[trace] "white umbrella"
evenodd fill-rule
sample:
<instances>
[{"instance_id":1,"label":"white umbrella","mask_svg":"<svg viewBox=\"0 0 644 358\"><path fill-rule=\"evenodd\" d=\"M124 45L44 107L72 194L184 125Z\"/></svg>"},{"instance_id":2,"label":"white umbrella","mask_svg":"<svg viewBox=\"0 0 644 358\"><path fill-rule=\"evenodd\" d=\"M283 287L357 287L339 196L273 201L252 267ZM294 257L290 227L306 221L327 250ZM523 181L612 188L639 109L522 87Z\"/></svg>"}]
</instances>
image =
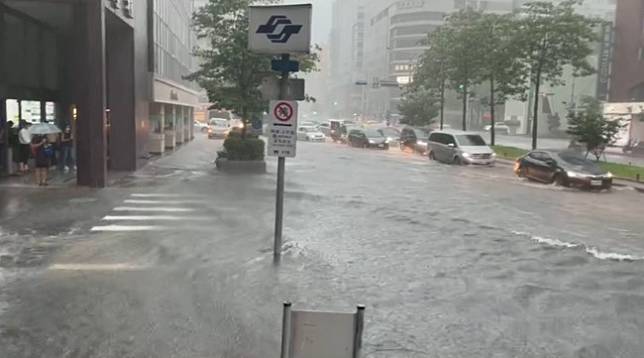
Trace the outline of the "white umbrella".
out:
<instances>
[{"instance_id":1,"label":"white umbrella","mask_svg":"<svg viewBox=\"0 0 644 358\"><path fill-rule=\"evenodd\" d=\"M32 136L35 135L44 135L61 133L62 132L56 125L49 123L36 123L38 124L34 124L29 128L29 132Z\"/></svg>"}]
</instances>

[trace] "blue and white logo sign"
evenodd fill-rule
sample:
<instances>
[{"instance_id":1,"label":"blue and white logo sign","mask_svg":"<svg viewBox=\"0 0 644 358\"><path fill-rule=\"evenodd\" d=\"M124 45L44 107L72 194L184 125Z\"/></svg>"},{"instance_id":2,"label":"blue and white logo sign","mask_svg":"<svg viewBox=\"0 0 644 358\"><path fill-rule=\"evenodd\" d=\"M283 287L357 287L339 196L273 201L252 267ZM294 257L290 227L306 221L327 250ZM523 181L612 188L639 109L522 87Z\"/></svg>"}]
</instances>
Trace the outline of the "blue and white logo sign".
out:
<instances>
[{"instance_id":1,"label":"blue and white logo sign","mask_svg":"<svg viewBox=\"0 0 644 358\"><path fill-rule=\"evenodd\" d=\"M270 41L274 43L287 43L291 36L300 32L302 28L302 25L294 25L286 16L280 15L275 16L271 16L267 24L258 26L257 34L265 34Z\"/></svg>"},{"instance_id":2,"label":"blue and white logo sign","mask_svg":"<svg viewBox=\"0 0 644 358\"><path fill-rule=\"evenodd\" d=\"M311 27L311 17L312 7L309 3L304 5L266 6L251 6L249 18L250 22L249 27L249 49L254 52L269 54L300 53L309 53L310 49Z\"/></svg>"}]
</instances>

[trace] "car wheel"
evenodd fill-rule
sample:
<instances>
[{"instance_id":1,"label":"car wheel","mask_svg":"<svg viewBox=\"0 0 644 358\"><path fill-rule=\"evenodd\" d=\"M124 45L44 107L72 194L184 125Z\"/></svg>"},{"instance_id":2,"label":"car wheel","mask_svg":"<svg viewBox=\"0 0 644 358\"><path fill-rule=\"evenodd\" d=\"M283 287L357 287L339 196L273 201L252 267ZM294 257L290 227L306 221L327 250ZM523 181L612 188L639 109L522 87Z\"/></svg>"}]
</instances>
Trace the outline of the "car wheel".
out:
<instances>
[{"instance_id":1,"label":"car wheel","mask_svg":"<svg viewBox=\"0 0 644 358\"><path fill-rule=\"evenodd\" d=\"M452 163L455 165L462 165L462 161L460 157L459 156L455 156Z\"/></svg>"},{"instance_id":2,"label":"car wheel","mask_svg":"<svg viewBox=\"0 0 644 358\"><path fill-rule=\"evenodd\" d=\"M201 128L201 133L207 133L208 129L209 128Z\"/></svg>"},{"instance_id":3,"label":"car wheel","mask_svg":"<svg viewBox=\"0 0 644 358\"><path fill-rule=\"evenodd\" d=\"M563 174L559 173L555 175L553 179L553 184L557 185L555 186L568 187L568 183L567 180Z\"/></svg>"},{"instance_id":4,"label":"car wheel","mask_svg":"<svg viewBox=\"0 0 644 358\"><path fill-rule=\"evenodd\" d=\"M527 177L526 168L521 166L518 170L517 176L521 178L525 178Z\"/></svg>"},{"instance_id":5,"label":"car wheel","mask_svg":"<svg viewBox=\"0 0 644 358\"><path fill-rule=\"evenodd\" d=\"M405 149L405 147L403 143L400 143L399 146L401 151L404 151Z\"/></svg>"},{"instance_id":6,"label":"car wheel","mask_svg":"<svg viewBox=\"0 0 644 358\"><path fill-rule=\"evenodd\" d=\"M433 151L430 151L428 155L429 160L433 160L432 161L436 160Z\"/></svg>"},{"instance_id":7,"label":"car wheel","mask_svg":"<svg viewBox=\"0 0 644 358\"><path fill-rule=\"evenodd\" d=\"M387 143L384 147L384 150L389 150L390 148L390 147Z\"/></svg>"}]
</instances>

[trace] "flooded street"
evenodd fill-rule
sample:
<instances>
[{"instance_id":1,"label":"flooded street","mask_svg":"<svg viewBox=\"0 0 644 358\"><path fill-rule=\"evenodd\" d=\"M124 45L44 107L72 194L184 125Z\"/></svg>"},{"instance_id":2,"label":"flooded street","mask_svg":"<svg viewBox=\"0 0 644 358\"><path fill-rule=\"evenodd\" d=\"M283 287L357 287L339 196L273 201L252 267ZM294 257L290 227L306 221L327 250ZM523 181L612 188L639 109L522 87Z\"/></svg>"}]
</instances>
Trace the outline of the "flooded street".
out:
<instances>
[{"instance_id":1,"label":"flooded street","mask_svg":"<svg viewBox=\"0 0 644 358\"><path fill-rule=\"evenodd\" d=\"M344 145L300 143L296 160L287 160L283 256L280 266L273 265L272 252L276 160L270 157L268 175L234 176L217 173L212 162L218 142L199 138L172 156L159 159L138 172L120 179L104 191L50 188L35 200L37 189L3 194L0 224L0 357L189 357L258 358L278 356L282 301L289 300L298 308L352 311L357 303L366 305L364 358L405 357L509 357L640 358L644 353L644 247L643 194L620 186L610 192L588 193L515 179L509 166L489 168L447 166L395 149L386 152L351 148Z\"/></svg>"}]
</instances>

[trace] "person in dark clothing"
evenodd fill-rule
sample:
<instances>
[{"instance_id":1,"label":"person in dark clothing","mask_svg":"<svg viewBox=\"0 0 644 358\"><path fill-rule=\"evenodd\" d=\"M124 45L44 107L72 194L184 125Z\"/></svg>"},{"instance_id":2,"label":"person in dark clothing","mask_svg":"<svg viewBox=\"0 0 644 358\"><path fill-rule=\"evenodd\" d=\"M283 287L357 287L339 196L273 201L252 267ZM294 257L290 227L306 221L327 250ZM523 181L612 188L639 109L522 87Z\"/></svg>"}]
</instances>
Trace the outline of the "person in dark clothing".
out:
<instances>
[{"instance_id":1,"label":"person in dark clothing","mask_svg":"<svg viewBox=\"0 0 644 358\"><path fill-rule=\"evenodd\" d=\"M31 146L31 150L34 156L35 160L35 179L39 186L44 186L48 185L48 171L51 163L50 160L50 156L47 152L52 150L52 148L47 148L51 146L48 142L46 136L34 136L32 140Z\"/></svg>"},{"instance_id":2,"label":"person in dark clothing","mask_svg":"<svg viewBox=\"0 0 644 358\"><path fill-rule=\"evenodd\" d=\"M20 142L19 151L19 168L20 172L24 173L28 172L29 168L28 163L29 159L30 151L31 136L29 132L28 124L25 120L21 120L19 126L20 128L18 134L19 144Z\"/></svg>"},{"instance_id":3,"label":"person in dark clothing","mask_svg":"<svg viewBox=\"0 0 644 358\"><path fill-rule=\"evenodd\" d=\"M73 151L74 139L73 134L69 125L67 125L61 135L60 142L60 147L61 153L59 167L67 172L74 167Z\"/></svg>"}]
</instances>

